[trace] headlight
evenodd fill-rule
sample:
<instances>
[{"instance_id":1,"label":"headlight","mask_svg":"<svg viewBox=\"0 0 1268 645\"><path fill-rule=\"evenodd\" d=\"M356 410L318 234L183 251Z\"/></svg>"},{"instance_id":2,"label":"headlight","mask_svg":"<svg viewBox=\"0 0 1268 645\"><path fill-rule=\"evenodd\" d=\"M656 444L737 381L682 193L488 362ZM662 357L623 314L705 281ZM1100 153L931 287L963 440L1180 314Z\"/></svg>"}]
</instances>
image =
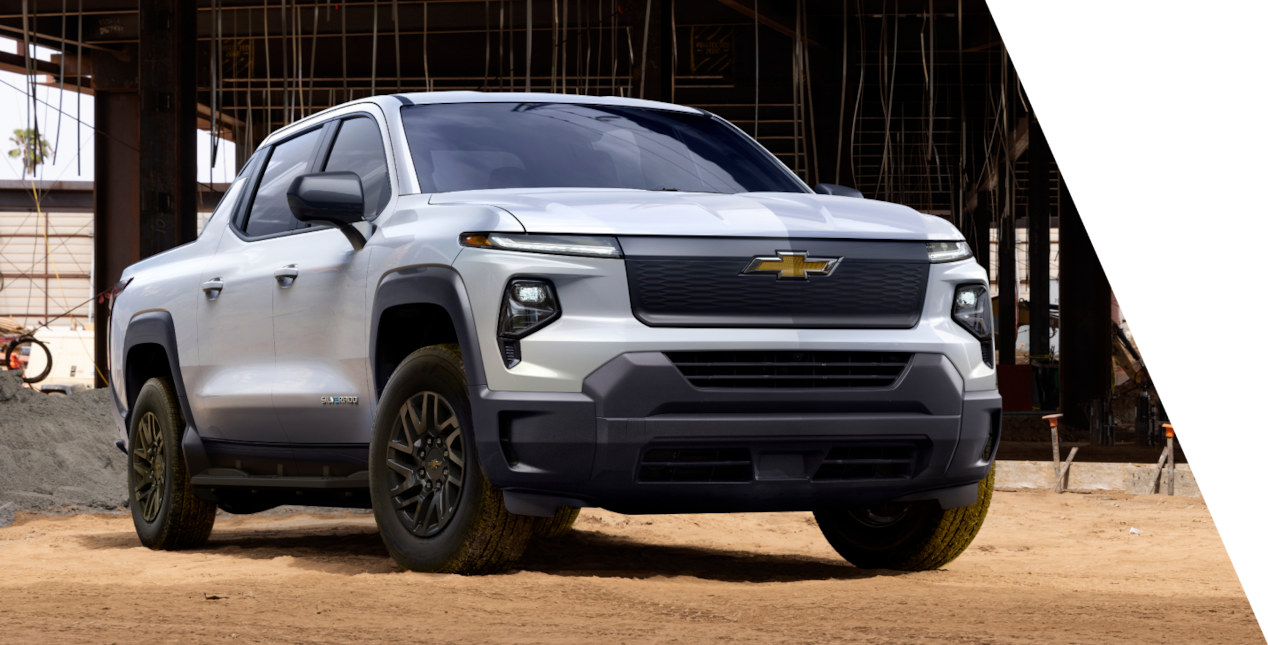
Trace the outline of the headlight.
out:
<instances>
[{"instance_id":1,"label":"headlight","mask_svg":"<svg viewBox=\"0 0 1268 645\"><path fill-rule=\"evenodd\" d=\"M539 253L606 258L622 258L622 251L615 237L601 236L548 235L534 235L499 233L465 233L459 236L460 244L464 246Z\"/></svg>"},{"instance_id":2,"label":"headlight","mask_svg":"<svg viewBox=\"0 0 1268 645\"><path fill-rule=\"evenodd\" d=\"M504 361L508 368L512 367L520 361L519 340L554 321L562 314L551 283L543 280L517 279L511 281L506 287L499 316L498 334Z\"/></svg>"},{"instance_id":3,"label":"headlight","mask_svg":"<svg viewBox=\"0 0 1268 645\"><path fill-rule=\"evenodd\" d=\"M994 367L994 358L991 301L989 290L983 284L967 284L957 286L954 296L952 308L952 318L981 342L983 360L986 365Z\"/></svg>"},{"instance_id":4,"label":"headlight","mask_svg":"<svg viewBox=\"0 0 1268 645\"><path fill-rule=\"evenodd\" d=\"M926 242L929 259L931 263L943 263L957 261L972 257L972 253L969 248L967 242L963 241L956 242Z\"/></svg>"}]
</instances>

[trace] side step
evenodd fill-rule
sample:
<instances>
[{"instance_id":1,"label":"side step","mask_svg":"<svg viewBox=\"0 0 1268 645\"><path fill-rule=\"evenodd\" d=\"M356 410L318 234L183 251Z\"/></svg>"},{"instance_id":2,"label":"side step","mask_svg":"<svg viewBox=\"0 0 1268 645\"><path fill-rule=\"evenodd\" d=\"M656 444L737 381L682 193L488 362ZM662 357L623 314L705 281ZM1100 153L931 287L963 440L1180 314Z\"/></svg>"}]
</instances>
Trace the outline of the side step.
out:
<instances>
[{"instance_id":1,"label":"side step","mask_svg":"<svg viewBox=\"0 0 1268 645\"><path fill-rule=\"evenodd\" d=\"M369 488L368 471L361 471L345 477L277 476L251 476L241 471L217 468L206 471L191 478L191 485L195 487L224 488L249 488L329 490L364 490Z\"/></svg>"}]
</instances>

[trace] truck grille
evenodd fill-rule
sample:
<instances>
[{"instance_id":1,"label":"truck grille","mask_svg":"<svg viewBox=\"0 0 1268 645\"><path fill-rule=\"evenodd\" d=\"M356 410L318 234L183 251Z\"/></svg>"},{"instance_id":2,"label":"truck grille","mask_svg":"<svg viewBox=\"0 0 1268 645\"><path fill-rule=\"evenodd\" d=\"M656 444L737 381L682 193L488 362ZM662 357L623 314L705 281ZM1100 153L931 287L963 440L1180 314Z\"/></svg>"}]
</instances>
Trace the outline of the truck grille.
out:
<instances>
[{"instance_id":1,"label":"truck grille","mask_svg":"<svg viewBox=\"0 0 1268 645\"><path fill-rule=\"evenodd\" d=\"M639 482L695 482L699 483L720 482L750 482L753 478L752 459L748 448L652 448L644 454L639 471Z\"/></svg>"},{"instance_id":2,"label":"truck grille","mask_svg":"<svg viewBox=\"0 0 1268 645\"><path fill-rule=\"evenodd\" d=\"M864 445L832 448L813 477L814 481L839 481L843 480L908 478L914 476L918 452L914 444L892 444L890 445Z\"/></svg>"},{"instance_id":3,"label":"truck grille","mask_svg":"<svg viewBox=\"0 0 1268 645\"><path fill-rule=\"evenodd\" d=\"M846 240L622 237L632 310L636 318L650 326L685 327L834 328L904 329L913 327L921 316L929 271L928 253L923 242ZM777 251L804 251L812 257L840 259L831 274L800 279L777 279L772 275L754 275L741 273L756 256L773 256Z\"/></svg>"},{"instance_id":4,"label":"truck grille","mask_svg":"<svg viewBox=\"0 0 1268 645\"><path fill-rule=\"evenodd\" d=\"M831 351L748 351L736 352L711 351L707 352L666 352L667 356L692 385L703 388L758 389L785 388L810 389L874 388L890 387L903 372L911 358L911 353Z\"/></svg>"}]
</instances>

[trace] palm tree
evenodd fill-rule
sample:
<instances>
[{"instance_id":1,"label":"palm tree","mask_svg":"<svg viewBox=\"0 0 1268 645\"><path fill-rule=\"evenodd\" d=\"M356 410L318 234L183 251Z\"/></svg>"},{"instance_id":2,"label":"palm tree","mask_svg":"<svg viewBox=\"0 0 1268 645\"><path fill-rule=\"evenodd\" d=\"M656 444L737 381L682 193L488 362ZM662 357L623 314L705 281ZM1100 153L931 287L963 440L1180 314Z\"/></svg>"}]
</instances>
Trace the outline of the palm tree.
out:
<instances>
[{"instance_id":1,"label":"palm tree","mask_svg":"<svg viewBox=\"0 0 1268 645\"><path fill-rule=\"evenodd\" d=\"M9 157L22 158L24 175L28 174L34 175L37 166L43 164L46 158L54 152L48 141L38 136L38 131L31 129L16 129L10 140L16 147L8 151Z\"/></svg>"}]
</instances>

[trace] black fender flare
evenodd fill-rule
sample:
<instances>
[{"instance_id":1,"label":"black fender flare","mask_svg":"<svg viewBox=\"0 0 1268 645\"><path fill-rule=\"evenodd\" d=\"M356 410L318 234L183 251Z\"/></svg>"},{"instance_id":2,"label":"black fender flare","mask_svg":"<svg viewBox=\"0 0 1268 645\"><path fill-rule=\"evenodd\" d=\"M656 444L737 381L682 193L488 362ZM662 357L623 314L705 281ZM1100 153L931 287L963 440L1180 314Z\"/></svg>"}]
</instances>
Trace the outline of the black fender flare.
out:
<instances>
[{"instance_id":1,"label":"black fender flare","mask_svg":"<svg viewBox=\"0 0 1268 645\"><path fill-rule=\"evenodd\" d=\"M123 361L125 404L129 405L124 422L130 425L133 404L144 382L134 377L130 372L128 363L133 349L138 345L153 344L161 346L166 353L173 382L181 408L182 413L188 424L193 425L193 416L188 400L179 363L179 357L174 324L171 314L167 311L155 310L138 314L129 321L124 337L122 353Z\"/></svg>"},{"instance_id":2,"label":"black fender flare","mask_svg":"<svg viewBox=\"0 0 1268 645\"><path fill-rule=\"evenodd\" d=\"M462 350L468 386L485 385L486 379L474 319L464 282L458 272L449 266L437 265L424 265L397 269L385 275L378 285L373 303L368 353L372 375L377 374L377 353L379 326L384 312L394 306L417 304L438 305L448 313Z\"/></svg>"},{"instance_id":3,"label":"black fender flare","mask_svg":"<svg viewBox=\"0 0 1268 645\"><path fill-rule=\"evenodd\" d=\"M462 351L472 413L473 433L476 437L477 451L487 473L490 466L496 466L500 453L496 422L490 424L482 408L483 402L478 393L487 382L473 314L465 285L459 273L451 267L442 265L423 265L397 269L385 275L377 288L373 304L369 345L371 375L377 375L377 353L379 325L385 311L399 305L423 304L440 306L448 313ZM376 385L376 402L379 393Z\"/></svg>"},{"instance_id":4,"label":"black fender flare","mask_svg":"<svg viewBox=\"0 0 1268 645\"><path fill-rule=\"evenodd\" d=\"M131 416L136 398L144 383L131 374L128 364L132 349L139 345L156 344L165 349L173 384L186 426L181 443L189 472L197 474L210 466L196 428L181 372L174 322L170 313L162 310L152 310L135 315L127 324L122 351L125 396L128 407L123 417L125 430L130 428ZM115 402L121 408L125 402Z\"/></svg>"}]
</instances>

